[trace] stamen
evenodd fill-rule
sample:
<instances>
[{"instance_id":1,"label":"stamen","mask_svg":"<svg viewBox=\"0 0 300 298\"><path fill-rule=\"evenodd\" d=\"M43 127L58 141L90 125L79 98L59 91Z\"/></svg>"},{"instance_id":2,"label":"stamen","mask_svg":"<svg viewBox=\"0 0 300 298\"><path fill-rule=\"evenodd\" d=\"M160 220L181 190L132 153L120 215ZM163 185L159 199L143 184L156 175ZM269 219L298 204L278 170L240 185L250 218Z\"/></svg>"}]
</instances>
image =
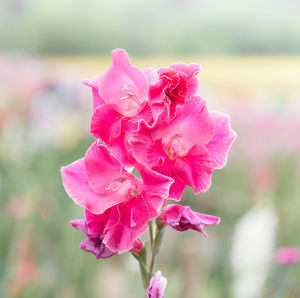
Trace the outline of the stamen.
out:
<instances>
[{"instance_id":1,"label":"stamen","mask_svg":"<svg viewBox=\"0 0 300 298\"><path fill-rule=\"evenodd\" d=\"M165 149L166 154L167 154L170 159L175 159L176 155L178 155L178 154L181 149L181 147L180 138L184 135L180 134L174 134L170 139ZM174 142L178 142L177 143L175 146Z\"/></svg>"},{"instance_id":2,"label":"stamen","mask_svg":"<svg viewBox=\"0 0 300 298\"><path fill-rule=\"evenodd\" d=\"M134 94L133 89L132 87L127 85L127 84L124 83L122 89L124 91L128 94L127 95L120 98L122 100L132 99L134 103L138 106L140 105L138 97Z\"/></svg>"},{"instance_id":3,"label":"stamen","mask_svg":"<svg viewBox=\"0 0 300 298\"><path fill-rule=\"evenodd\" d=\"M123 183L129 179L126 177L119 177L113 181L108 187L105 187L105 190L112 190L114 192L120 190L124 185Z\"/></svg>"},{"instance_id":4,"label":"stamen","mask_svg":"<svg viewBox=\"0 0 300 298\"><path fill-rule=\"evenodd\" d=\"M166 151L169 151L172 145L175 140L179 141L179 140L182 136L182 134L176 134L172 136L169 141L166 147Z\"/></svg>"}]
</instances>

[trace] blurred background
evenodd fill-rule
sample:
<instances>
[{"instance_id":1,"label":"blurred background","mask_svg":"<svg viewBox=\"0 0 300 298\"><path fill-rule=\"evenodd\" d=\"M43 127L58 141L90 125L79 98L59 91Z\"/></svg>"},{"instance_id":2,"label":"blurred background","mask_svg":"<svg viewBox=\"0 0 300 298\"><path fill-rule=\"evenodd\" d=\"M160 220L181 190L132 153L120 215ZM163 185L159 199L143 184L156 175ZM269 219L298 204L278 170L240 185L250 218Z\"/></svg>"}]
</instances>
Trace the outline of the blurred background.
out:
<instances>
[{"instance_id":1,"label":"blurred background","mask_svg":"<svg viewBox=\"0 0 300 298\"><path fill-rule=\"evenodd\" d=\"M110 66L110 51L117 47L126 49L135 65L142 67L163 67L178 61L201 64L199 95L205 98L210 110L216 109L231 115L233 129L240 135L233 145L226 168L214 172L212 187L206 193L196 196L187 188L181 204L190 204L195 211L221 216L221 225L207 228L208 239L193 231L181 233L168 229L157 266L168 279L166 298L239 298L300 297L300 268L299 257L300 235L300 23L300 2L291 0L242 1L158 0L147 1L129 0L91 0L87 1L61 0L44 1L32 0L0 0L0 237L0 297L111 298L139 298L145 295L139 279L138 263L128 254L97 261L93 255L82 252L78 246L85 236L68 225L69 220L83 217L83 211L68 198L61 184L60 168L83 156L93 139L89 134L89 120L92 109L92 96L90 90L81 83L81 79L95 77Z\"/></svg>"}]
</instances>

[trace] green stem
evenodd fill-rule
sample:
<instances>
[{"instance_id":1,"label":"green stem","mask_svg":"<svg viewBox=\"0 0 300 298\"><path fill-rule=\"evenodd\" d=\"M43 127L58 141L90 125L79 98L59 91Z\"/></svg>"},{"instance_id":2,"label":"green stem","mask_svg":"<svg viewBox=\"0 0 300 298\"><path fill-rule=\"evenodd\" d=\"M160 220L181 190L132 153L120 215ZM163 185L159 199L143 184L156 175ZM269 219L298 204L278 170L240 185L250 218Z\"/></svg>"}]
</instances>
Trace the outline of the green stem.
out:
<instances>
[{"instance_id":1,"label":"green stem","mask_svg":"<svg viewBox=\"0 0 300 298\"><path fill-rule=\"evenodd\" d=\"M154 239L153 236L154 236L153 233L153 223L151 220L148 224L149 230L150 244L151 252L153 248L153 246Z\"/></svg>"},{"instance_id":2,"label":"green stem","mask_svg":"<svg viewBox=\"0 0 300 298\"><path fill-rule=\"evenodd\" d=\"M149 270L149 278L151 278L153 274L153 271L155 264L158 252L159 252L161 245L164 233L164 226L160 226L156 225L156 230L155 237L153 242L152 251L152 256L150 265Z\"/></svg>"},{"instance_id":3,"label":"green stem","mask_svg":"<svg viewBox=\"0 0 300 298\"><path fill-rule=\"evenodd\" d=\"M158 252L159 252L164 232L164 226L156 222L155 226L154 227L153 222L149 222L150 245L151 257L151 261L149 267L147 271L147 242L144 243L143 247L139 253L139 254L132 253L133 257L139 262L140 271L143 284L144 288L147 289L147 286L148 287L153 274L153 271Z\"/></svg>"}]
</instances>

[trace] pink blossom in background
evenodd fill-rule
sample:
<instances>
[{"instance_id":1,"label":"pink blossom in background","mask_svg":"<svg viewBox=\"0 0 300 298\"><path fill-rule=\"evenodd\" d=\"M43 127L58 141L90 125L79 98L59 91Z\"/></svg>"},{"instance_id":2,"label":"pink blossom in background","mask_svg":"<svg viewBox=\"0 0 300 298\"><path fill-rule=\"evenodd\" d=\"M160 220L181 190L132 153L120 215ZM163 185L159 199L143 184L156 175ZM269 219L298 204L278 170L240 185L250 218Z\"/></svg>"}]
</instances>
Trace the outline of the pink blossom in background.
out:
<instances>
[{"instance_id":1,"label":"pink blossom in background","mask_svg":"<svg viewBox=\"0 0 300 298\"><path fill-rule=\"evenodd\" d=\"M183 206L174 204L168 206L162 210L159 219L162 224L171 226L174 229L181 232L190 229L200 232L207 237L207 235L203 229L206 226L219 224L221 218L214 216L200 213L192 211L189 206Z\"/></svg>"},{"instance_id":2,"label":"pink blossom in background","mask_svg":"<svg viewBox=\"0 0 300 298\"><path fill-rule=\"evenodd\" d=\"M157 271L153 276L151 279L149 287L147 289L147 298L163 298L165 297L164 292L167 284L167 280L166 278L162 276L160 271Z\"/></svg>"},{"instance_id":3,"label":"pink blossom in background","mask_svg":"<svg viewBox=\"0 0 300 298\"><path fill-rule=\"evenodd\" d=\"M290 154L299 154L300 140L298 133L300 127L299 108L299 100L296 103L290 102L285 110L279 111L269 106L266 107L256 106L254 102L249 102L237 103L230 109L230 113L235 122L235 126L240 133L239 141L235 147L235 152L240 154L235 154L237 159L242 161L247 160L252 164L259 165L267 161L272 162L274 157ZM253 140L255 140L255 145L253 144Z\"/></svg>"},{"instance_id":4,"label":"pink blossom in background","mask_svg":"<svg viewBox=\"0 0 300 298\"><path fill-rule=\"evenodd\" d=\"M289 264L298 263L300 260L300 251L298 247L293 247L289 246L291 247L282 247L278 249L277 250L275 253L275 260L277 264Z\"/></svg>"},{"instance_id":5,"label":"pink blossom in background","mask_svg":"<svg viewBox=\"0 0 300 298\"><path fill-rule=\"evenodd\" d=\"M68 166L62 168L62 172L63 184L70 197L79 205L84 207L88 234L96 234L101 235L103 244L112 251L120 253L127 251L131 249L134 241L147 229L147 223L158 216L158 211L168 197L170 186L173 180L156 172L151 171L142 165L136 165L141 175L142 180L137 178L123 168L117 159L109 152L107 148L97 142L95 142L88 150L84 158L78 160Z\"/></svg>"}]
</instances>

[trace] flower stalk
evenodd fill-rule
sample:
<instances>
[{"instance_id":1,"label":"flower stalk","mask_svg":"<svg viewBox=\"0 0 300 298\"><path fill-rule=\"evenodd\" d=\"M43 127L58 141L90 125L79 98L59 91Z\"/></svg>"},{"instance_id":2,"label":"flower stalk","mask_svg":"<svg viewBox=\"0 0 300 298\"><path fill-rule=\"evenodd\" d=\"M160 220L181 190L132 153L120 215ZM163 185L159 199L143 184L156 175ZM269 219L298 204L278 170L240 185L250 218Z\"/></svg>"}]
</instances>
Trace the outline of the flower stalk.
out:
<instances>
[{"instance_id":1,"label":"flower stalk","mask_svg":"<svg viewBox=\"0 0 300 298\"><path fill-rule=\"evenodd\" d=\"M148 262L147 263L148 257L148 246L146 241L143 246L143 247L139 253L131 253L134 257L139 263L141 277L145 290L149 285L150 281L152 277L155 264L161 245L163 239L164 231L164 225L150 221L149 224L150 249L149 250L151 254L149 257L150 259L150 264L151 265L147 266Z\"/></svg>"}]
</instances>

